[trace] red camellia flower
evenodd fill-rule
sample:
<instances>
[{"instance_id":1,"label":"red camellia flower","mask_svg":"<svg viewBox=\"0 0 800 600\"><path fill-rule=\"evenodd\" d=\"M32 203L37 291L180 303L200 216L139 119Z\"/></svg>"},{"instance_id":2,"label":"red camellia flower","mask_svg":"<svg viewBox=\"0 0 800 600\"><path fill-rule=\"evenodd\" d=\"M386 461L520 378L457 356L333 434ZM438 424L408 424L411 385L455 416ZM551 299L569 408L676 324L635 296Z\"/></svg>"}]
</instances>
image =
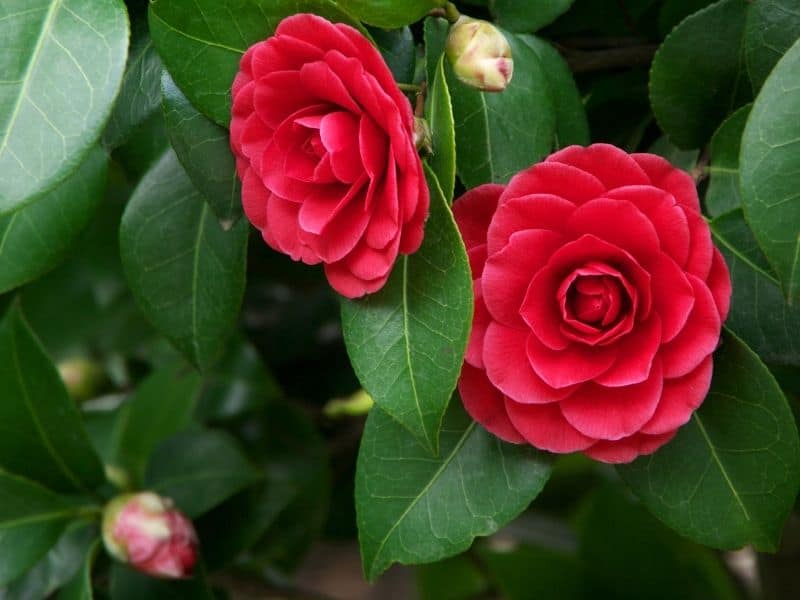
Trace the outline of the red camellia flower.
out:
<instances>
[{"instance_id":1,"label":"red camellia flower","mask_svg":"<svg viewBox=\"0 0 800 600\"><path fill-rule=\"evenodd\" d=\"M693 179L661 158L650 154L628 154L613 146L598 144L588 147L571 146L515 176L507 186L485 185L469 191L454 204L454 213L468 250L473 274L476 304L473 328L458 388L467 411L484 427L502 439L558 453L581 451L600 462L621 463L651 453L670 440L704 400L711 381L712 359L729 306L731 289L728 270L719 251L712 244L709 229L702 216Z\"/></svg>"},{"instance_id":2,"label":"red camellia flower","mask_svg":"<svg viewBox=\"0 0 800 600\"><path fill-rule=\"evenodd\" d=\"M419 249L429 205L428 189L413 139L414 123L410 103L397 86L380 54L357 29L309 14L299 14L283 19L272 37L251 47L243 56L232 90L231 144L242 183L242 201L247 218L261 231L265 241L273 248L307 264L323 263L328 281L342 295L353 298L382 288L399 253L409 254Z\"/></svg>"}]
</instances>

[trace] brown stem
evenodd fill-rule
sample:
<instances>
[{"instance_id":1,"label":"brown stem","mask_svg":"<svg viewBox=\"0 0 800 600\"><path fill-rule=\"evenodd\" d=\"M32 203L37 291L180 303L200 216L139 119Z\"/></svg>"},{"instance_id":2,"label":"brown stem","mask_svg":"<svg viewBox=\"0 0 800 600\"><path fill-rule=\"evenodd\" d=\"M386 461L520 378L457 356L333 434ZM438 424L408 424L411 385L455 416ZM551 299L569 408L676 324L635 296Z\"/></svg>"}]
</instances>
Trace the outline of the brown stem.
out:
<instances>
[{"instance_id":1,"label":"brown stem","mask_svg":"<svg viewBox=\"0 0 800 600\"><path fill-rule=\"evenodd\" d=\"M416 96L416 100L414 114L417 117L423 118L425 110L425 102L427 91L427 81L422 81L417 92Z\"/></svg>"}]
</instances>

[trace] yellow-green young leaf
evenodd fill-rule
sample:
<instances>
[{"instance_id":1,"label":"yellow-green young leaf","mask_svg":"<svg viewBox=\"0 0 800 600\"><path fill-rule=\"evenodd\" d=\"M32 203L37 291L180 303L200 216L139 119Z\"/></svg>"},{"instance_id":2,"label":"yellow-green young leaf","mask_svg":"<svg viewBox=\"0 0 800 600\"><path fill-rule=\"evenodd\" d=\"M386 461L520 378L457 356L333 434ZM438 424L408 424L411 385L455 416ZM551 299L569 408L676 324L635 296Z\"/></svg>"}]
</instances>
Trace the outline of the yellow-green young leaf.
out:
<instances>
[{"instance_id":1,"label":"yellow-green young leaf","mask_svg":"<svg viewBox=\"0 0 800 600\"><path fill-rule=\"evenodd\" d=\"M0 214L17 210L43 192L51 188L77 168L100 135L118 90L125 64L128 42L127 14L122 0L3 0L0 4L0 159Z\"/></svg>"},{"instance_id":2,"label":"yellow-green young leaf","mask_svg":"<svg viewBox=\"0 0 800 600\"><path fill-rule=\"evenodd\" d=\"M747 70L754 89L757 91L763 84L770 72L781 57L800 36L800 11L796 0L760 0L749 3L745 34L745 46Z\"/></svg>"},{"instance_id":3,"label":"yellow-green young leaf","mask_svg":"<svg viewBox=\"0 0 800 600\"><path fill-rule=\"evenodd\" d=\"M5 292L37 278L55 266L66 256L73 244L89 223L105 192L108 156L96 146L85 158L83 164L63 182L19 210L0 216L0 292Z\"/></svg>"},{"instance_id":4,"label":"yellow-green young leaf","mask_svg":"<svg viewBox=\"0 0 800 600\"><path fill-rule=\"evenodd\" d=\"M709 139L720 123L732 110L751 99L750 84L745 72L742 47L748 2L744 0L721 0L716 3L687 17L666 38L654 58L650 73L650 99L657 122L679 148L688 149L700 147Z\"/></svg>"},{"instance_id":5,"label":"yellow-green young leaf","mask_svg":"<svg viewBox=\"0 0 800 600\"><path fill-rule=\"evenodd\" d=\"M427 120L431 130L432 142L432 156L427 160L441 186L445 199L448 203L452 202L455 183L456 169L456 155L454 122L450 95L447 82L445 78L444 65L445 57L442 53L437 64L433 81L429 83L426 111Z\"/></svg>"},{"instance_id":6,"label":"yellow-green young leaf","mask_svg":"<svg viewBox=\"0 0 800 600\"><path fill-rule=\"evenodd\" d=\"M360 28L359 24L330 0L151 0L149 7L149 23L151 36L158 52L175 82L195 107L218 124L227 126L230 120L231 86L243 54L252 45L269 37L283 18L293 14L307 12L316 14L335 22L344 22Z\"/></svg>"},{"instance_id":7,"label":"yellow-green young leaf","mask_svg":"<svg viewBox=\"0 0 800 600\"><path fill-rule=\"evenodd\" d=\"M123 215L120 230L120 251L126 277L136 300L146 317L198 368L205 369L219 356L237 318L244 291L248 224L246 220L241 220L227 231L222 228L178 161L174 152L168 151L143 178L130 199Z\"/></svg>"},{"instance_id":8,"label":"yellow-green young leaf","mask_svg":"<svg viewBox=\"0 0 800 600\"><path fill-rule=\"evenodd\" d=\"M398 28L415 22L421 19L433 9L444 5L446 0L403 0L399 2L395 0L337 0L337 3L355 17L368 24L387 29Z\"/></svg>"},{"instance_id":9,"label":"yellow-green young leaf","mask_svg":"<svg viewBox=\"0 0 800 600\"><path fill-rule=\"evenodd\" d=\"M35 480L56 491L87 493L103 481L103 470L86 434L79 412L68 396L56 369L29 327L15 302L0 323L0 388L2 395L0 406L0 423L4 424L0 442L0 468Z\"/></svg>"},{"instance_id":10,"label":"yellow-green young leaf","mask_svg":"<svg viewBox=\"0 0 800 600\"><path fill-rule=\"evenodd\" d=\"M465 249L453 217L434 175L425 166L431 197L430 216L426 224L423 245L414 255L399 257L390 278L383 289L362 299L342 301L342 327L348 353L359 380L378 405L416 436L430 452L437 453L440 425L460 372L471 324L473 307L472 280Z\"/></svg>"},{"instance_id":11,"label":"yellow-green young leaf","mask_svg":"<svg viewBox=\"0 0 800 600\"><path fill-rule=\"evenodd\" d=\"M710 147L709 183L705 198L705 206L709 215L718 216L737 208L741 205L741 197L739 189L739 163L740 145L743 131L753 104L747 104L736 111L723 122L714 134L711 140Z\"/></svg>"},{"instance_id":12,"label":"yellow-green young leaf","mask_svg":"<svg viewBox=\"0 0 800 600\"><path fill-rule=\"evenodd\" d=\"M793 415L781 391L770 372L755 353L731 333L725 333L722 348L714 355L714 376L710 393L701 407L670 443L652 455L643 457L628 465L616 468L634 492L655 515L682 535L707 546L731 550L751 543L758 550L776 551L784 523L795 501L800 485L800 445Z\"/></svg>"},{"instance_id":13,"label":"yellow-green young leaf","mask_svg":"<svg viewBox=\"0 0 800 600\"><path fill-rule=\"evenodd\" d=\"M468 549L475 537L490 535L522 512L541 490L549 476L550 466L545 455L528 446L506 444L487 432L467 416L456 396L447 412L442 427L439 456L433 459L423 446L391 417L377 407L370 412L362 439L356 474L356 500L357 520L364 571L367 578L372 581L393 563L416 564L437 561Z\"/></svg>"},{"instance_id":14,"label":"yellow-green young leaf","mask_svg":"<svg viewBox=\"0 0 800 600\"><path fill-rule=\"evenodd\" d=\"M754 103L741 140L740 163L740 177L742 201L746 218L763 251L778 277L790 304L800 301L800 196L798 192L800 185L800 87L796 84L800 78L800 39L791 48L778 63L766 81Z\"/></svg>"}]
</instances>

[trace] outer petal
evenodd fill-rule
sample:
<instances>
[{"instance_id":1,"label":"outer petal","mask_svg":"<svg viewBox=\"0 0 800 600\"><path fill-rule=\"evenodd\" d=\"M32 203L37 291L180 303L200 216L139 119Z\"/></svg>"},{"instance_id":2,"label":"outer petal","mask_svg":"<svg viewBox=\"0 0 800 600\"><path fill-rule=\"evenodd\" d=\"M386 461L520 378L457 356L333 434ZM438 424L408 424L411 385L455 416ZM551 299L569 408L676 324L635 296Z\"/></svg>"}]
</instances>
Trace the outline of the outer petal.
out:
<instances>
[{"instance_id":1,"label":"outer petal","mask_svg":"<svg viewBox=\"0 0 800 600\"><path fill-rule=\"evenodd\" d=\"M267 204L270 193L266 189L261 180L250 167L246 171L242 177L242 188L241 195L243 208L246 216L255 227L262 231L267 225Z\"/></svg>"},{"instance_id":2,"label":"outer petal","mask_svg":"<svg viewBox=\"0 0 800 600\"><path fill-rule=\"evenodd\" d=\"M294 261L301 261L307 264L316 264L322 261L319 256L300 239L300 231L297 223L298 219L299 205L271 194L267 204L267 221L269 226L262 231L262 235L267 243L275 249L289 255Z\"/></svg>"},{"instance_id":3,"label":"outer petal","mask_svg":"<svg viewBox=\"0 0 800 600\"><path fill-rule=\"evenodd\" d=\"M467 250L486 243L488 227L497 208L498 200L505 187L497 184L484 184L468 191L458 198L453 204L452 210L456 223L463 238Z\"/></svg>"},{"instance_id":4,"label":"outer petal","mask_svg":"<svg viewBox=\"0 0 800 600\"><path fill-rule=\"evenodd\" d=\"M670 441L676 434L678 430L659 435L649 435L638 433L624 439L613 441L600 441L583 452L589 457L602 462L614 464L629 463L639 457L651 454Z\"/></svg>"},{"instance_id":5,"label":"outer petal","mask_svg":"<svg viewBox=\"0 0 800 600\"><path fill-rule=\"evenodd\" d=\"M617 387L628 386L640 383L651 377L655 359L661 343L662 335L662 327L661 320L658 315L654 314L646 320L634 325L634 329L627 335L617 341L614 345L617 353L615 362L608 370L594 379L596 383L609 387Z\"/></svg>"},{"instance_id":6,"label":"outer petal","mask_svg":"<svg viewBox=\"0 0 800 600\"><path fill-rule=\"evenodd\" d=\"M601 196L605 190L605 186L594 176L578 168L556 162L543 162L535 165L519 173L512 178L501 197L501 203L508 198L520 197L535 194L547 194L559 196L572 203L578 205Z\"/></svg>"},{"instance_id":7,"label":"outer petal","mask_svg":"<svg viewBox=\"0 0 800 600\"><path fill-rule=\"evenodd\" d=\"M618 354L616 346L588 346L578 343L573 343L564 349L560 350L554 350L542 344L535 335L530 335L527 340L526 353L531 365L538 376L548 385L558 389L567 388L572 385L592 380L608 370L614 363Z\"/></svg>"},{"instance_id":8,"label":"outer petal","mask_svg":"<svg viewBox=\"0 0 800 600\"><path fill-rule=\"evenodd\" d=\"M374 280L364 280L357 277L349 270L344 261L340 261L324 265L324 272L331 286L341 295L351 299L358 298L366 294L376 292L384 286L390 274L389 272L384 276Z\"/></svg>"},{"instance_id":9,"label":"outer petal","mask_svg":"<svg viewBox=\"0 0 800 600\"><path fill-rule=\"evenodd\" d=\"M521 404L506 398L506 411L513 425L528 442L537 448L557 453L566 453L584 450L594 444L596 440L584 435L569 424L563 416L557 404Z\"/></svg>"},{"instance_id":10,"label":"outer petal","mask_svg":"<svg viewBox=\"0 0 800 600\"><path fill-rule=\"evenodd\" d=\"M699 199L694 181L686 172L676 168L664 158L657 155L646 153L639 153L630 155L645 172L654 186L661 188L674 196L678 204L691 211L699 213L700 209Z\"/></svg>"},{"instance_id":11,"label":"outer petal","mask_svg":"<svg viewBox=\"0 0 800 600\"><path fill-rule=\"evenodd\" d=\"M486 376L485 372L465 364L462 369L461 375L458 383L458 388L465 410L479 423L490 432L505 441L513 443L525 443L524 439L512 424L505 410L505 403L503 394L492 385Z\"/></svg>"},{"instance_id":12,"label":"outer petal","mask_svg":"<svg viewBox=\"0 0 800 600\"><path fill-rule=\"evenodd\" d=\"M730 274L722 253L715 247L714 252L711 269L707 280L707 284L711 292L720 315L721 322L724 322L729 312L732 290Z\"/></svg>"},{"instance_id":13,"label":"outer petal","mask_svg":"<svg viewBox=\"0 0 800 600\"><path fill-rule=\"evenodd\" d=\"M650 267L653 301L655 312L661 317L662 331L661 338L663 342L669 342L683 329L694 305L694 289L687 277L674 261L665 254L662 254L659 260Z\"/></svg>"},{"instance_id":14,"label":"outer petal","mask_svg":"<svg viewBox=\"0 0 800 600\"><path fill-rule=\"evenodd\" d=\"M491 322L491 318L483 300L480 282L481 281L477 280L473 282L474 300L474 312L473 321L468 344L465 356L465 362L475 367L483 369L483 343L486 330Z\"/></svg>"},{"instance_id":15,"label":"outer petal","mask_svg":"<svg viewBox=\"0 0 800 600\"><path fill-rule=\"evenodd\" d=\"M585 147L573 145L563 149L551 155L546 161L551 162L558 162L574 166L593 175L602 182L606 189L628 185L645 184L649 183L649 178L635 160L627 153L615 146L603 143L598 143Z\"/></svg>"},{"instance_id":16,"label":"outer petal","mask_svg":"<svg viewBox=\"0 0 800 600\"><path fill-rule=\"evenodd\" d=\"M487 232L483 231L490 255L498 252L508 244L510 238L514 233L528 229L538 229L564 232L566 221L576 208L574 204L557 196L546 194L532 194L524 197L505 198L495 213Z\"/></svg>"},{"instance_id":17,"label":"outer petal","mask_svg":"<svg viewBox=\"0 0 800 600\"><path fill-rule=\"evenodd\" d=\"M711 235L709 227L700 213L687 212L686 214L691 232L691 242L689 255L685 267L686 271L704 280L708 277L712 264L714 248L711 239Z\"/></svg>"},{"instance_id":18,"label":"outer petal","mask_svg":"<svg viewBox=\"0 0 800 600\"><path fill-rule=\"evenodd\" d=\"M640 430L644 433L653 435L668 433L682 426L690 419L692 414L703 402L710 388L713 366L712 356L709 355L697 368L681 378L665 380L661 399L655 413L648 423Z\"/></svg>"}]
</instances>

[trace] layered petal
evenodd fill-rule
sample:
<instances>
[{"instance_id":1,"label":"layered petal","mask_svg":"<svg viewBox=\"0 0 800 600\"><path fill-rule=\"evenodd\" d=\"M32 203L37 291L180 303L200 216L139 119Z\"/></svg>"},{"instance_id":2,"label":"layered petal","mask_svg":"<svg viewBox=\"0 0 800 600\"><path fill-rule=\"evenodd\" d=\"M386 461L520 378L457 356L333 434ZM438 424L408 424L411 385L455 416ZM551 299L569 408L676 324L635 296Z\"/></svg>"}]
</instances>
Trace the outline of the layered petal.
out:
<instances>
[{"instance_id":1,"label":"layered petal","mask_svg":"<svg viewBox=\"0 0 800 600\"><path fill-rule=\"evenodd\" d=\"M487 378L484 371L465 364L462 369L458 384L459 394L465 409L470 415L475 420L490 432L505 441L513 443L523 443L525 440L512 424L506 412L503 394L496 389Z\"/></svg>"}]
</instances>

